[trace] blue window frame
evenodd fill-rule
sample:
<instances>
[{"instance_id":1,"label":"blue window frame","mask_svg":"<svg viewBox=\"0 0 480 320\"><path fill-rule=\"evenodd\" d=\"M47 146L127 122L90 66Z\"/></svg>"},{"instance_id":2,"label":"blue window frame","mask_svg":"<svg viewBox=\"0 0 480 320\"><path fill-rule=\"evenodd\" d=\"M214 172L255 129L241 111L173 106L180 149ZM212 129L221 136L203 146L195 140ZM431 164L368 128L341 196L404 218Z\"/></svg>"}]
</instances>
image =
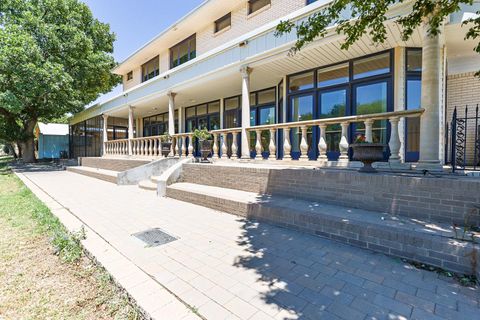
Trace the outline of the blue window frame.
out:
<instances>
[{"instance_id":1,"label":"blue window frame","mask_svg":"<svg viewBox=\"0 0 480 320\"><path fill-rule=\"evenodd\" d=\"M250 126L273 124L277 122L276 109L277 105L276 92L276 87L275 87L252 92L250 95ZM264 157L268 157L269 131L262 131L261 142L264 151L262 155ZM256 137L254 132L250 132L250 150L252 156L256 156L256 152L255 148L256 142Z\"/></svg>"},{"instance_id":2,"label":"blue window frame","mask_svg":"<svg viewBox=\"0 0 480 320\"><path fill-rule=\"evenodd\" d=\"M407 48L405 54L405 72L406 76L405 91L405 101L406 103L405 108L408 110L413 110L421 108L421 87L422 65L422 48ZM415 162L419 160L420 128L420 118L411 118L405 120L405 161L410 162Z\"/></svg>"},{"instance_id":3,"label":"blue window frame","mask_svg":"<svg viewBox=\"0 0 480 320\"><path fill-rule=\"evenodd\" d=\"M393 111L393 49L382 52L292 75L287 77L288 97L287 121L289 122L330 117L338 117L351 115ZM332 125L327 127L327 155L330 160L336 160L339 154L338 145L341 135L340 125ZM318 143L319 128L310 128L307 134L309 145L308 155L310 159L316 159L318 151L316 147ZM387 144L389 137L389 128L387 122L374 122L374 139ZM299 145L301 137L297 129L291 129L292 158L298 158L300 154ZM364 133L363 124L349 126L349 140L352 141L355 132ZM385 157L386 160L389 152L387 150Z\"/></svg>"}]
</instances>

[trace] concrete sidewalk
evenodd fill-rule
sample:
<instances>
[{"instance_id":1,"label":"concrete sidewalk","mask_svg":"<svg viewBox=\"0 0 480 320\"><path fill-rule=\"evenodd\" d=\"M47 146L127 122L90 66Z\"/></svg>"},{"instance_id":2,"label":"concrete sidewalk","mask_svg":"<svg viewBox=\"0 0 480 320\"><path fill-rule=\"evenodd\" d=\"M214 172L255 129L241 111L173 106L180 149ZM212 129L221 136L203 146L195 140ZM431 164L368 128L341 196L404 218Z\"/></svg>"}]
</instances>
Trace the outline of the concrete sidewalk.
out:
<instances>
[{"instance_id":1,"label":"concrete sidewalk","mask_svg":"<svg viewBox=\"0 0 480 320\"><path fill-rule=\"evenodd\" d=\"M424 319L480 319L479 299L480 295L478 289L462 287L449 279L442 279L435 273L415 269L409 265L385 256L294 231L244 220L221 212L170 199L156 197L155 193L141 190L135 186L117 186L110 183L64 171L26 172L18 174L31 190L47 204L69 229L77 230L84 224L87 230L86 247L152 318L159 319ZM160 228L179 239L161 246L149 247L131 235L150 228Z\"/></svg>"}]
</instances>

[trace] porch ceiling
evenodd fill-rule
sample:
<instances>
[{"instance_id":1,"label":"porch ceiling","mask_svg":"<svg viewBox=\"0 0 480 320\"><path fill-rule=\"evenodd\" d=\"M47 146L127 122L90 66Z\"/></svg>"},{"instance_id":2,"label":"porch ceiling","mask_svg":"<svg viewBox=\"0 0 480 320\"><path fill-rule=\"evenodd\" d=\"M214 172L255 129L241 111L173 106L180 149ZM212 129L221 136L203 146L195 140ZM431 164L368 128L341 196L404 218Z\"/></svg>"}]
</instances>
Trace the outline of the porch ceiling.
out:
<instances>
[{"instance_id":1,"label":"porch ceiling","mask_svg":"<svg viewBox=\"0 0 480 320\"><path fill-rule=\"evenodd\" d=\"M366 35L347 50L340 49L343 38L337 35L318 40L292 57L288 55L288 50L261 58L248 65L252 68L250 80L251 91L253 91L275 86L282 80L283 76L290 74L355 58L392 48L397 46L420 47L422 44L420 31L415 31L411 39L405 42L401 40L400 29L395 23L389 22L387 40L382 44L374 45ZM171 89L176 93L176 107L186 107L241 94L241 76L237 66L233 66L208 76L203 77L195 81ZM135 103L135 115L143 117L168 111L168 97L164 95ZM128 117L128 107L109 112L109 115L124 118Z\"/></svg>"}]
</instances>

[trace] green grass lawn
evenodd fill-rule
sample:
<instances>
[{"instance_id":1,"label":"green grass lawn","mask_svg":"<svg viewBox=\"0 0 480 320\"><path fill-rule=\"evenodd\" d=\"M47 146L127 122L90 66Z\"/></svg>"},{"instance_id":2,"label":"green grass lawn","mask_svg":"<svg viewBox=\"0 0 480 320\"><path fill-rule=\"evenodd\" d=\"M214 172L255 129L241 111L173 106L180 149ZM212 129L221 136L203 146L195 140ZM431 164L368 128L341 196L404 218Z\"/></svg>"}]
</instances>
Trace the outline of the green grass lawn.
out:
<instances>
[{"instance_id":1,"label":"green grass lawn","mask_svg":"<svg viewBox=\"0 0 480 320\"><path fill-rule=\"evenodd\" d=\"M92 263L83 253L80 244L83 233L69 234L59 221L41 201L35 197L9 169L7 163L13 159L0 156L0 319L140 319L141 317L122 292L115 286L106 272Z\"/></svg>"}]
</instances>

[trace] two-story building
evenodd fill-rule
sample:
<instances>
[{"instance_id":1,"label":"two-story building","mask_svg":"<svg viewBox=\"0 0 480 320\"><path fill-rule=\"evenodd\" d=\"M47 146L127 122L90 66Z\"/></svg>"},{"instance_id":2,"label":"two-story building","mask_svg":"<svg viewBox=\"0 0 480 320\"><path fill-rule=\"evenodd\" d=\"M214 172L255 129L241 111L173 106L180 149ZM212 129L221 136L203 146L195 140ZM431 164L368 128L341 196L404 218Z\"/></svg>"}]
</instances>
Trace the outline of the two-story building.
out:
<instances>
[{"instance_id":1,"label":"two-story building","mask_svg":"<svg viewBox=\"0 0 480 320\"><path fill-rule=\"evenodd\" d=\"M123 93L75 115L71 122L71 156L158 156L159 136L167 132L176 137L174 152L180 155L191 155L196 153L191 134L195 128L206 128L214 133L213 157L266 158L284 160L296 159L344 164L349 160L348 145L358 133L364 133L369 141L390 144L385 156L392 162L418 162L419 166L438 168L445 162L445 128L455 106L475 105L480 101L480 82L473 74L480 69L480 56L473 51L476 42L464 39L468 26L462 26L462 21L473 15L480 7L479 1L450 16L444 25L440 36L430 38L424 28L417 29L408 41L402 40L400 28L396 22L399 17L409 13L411 6L409 2L393 5L387 19L387 41L376 46L366 35L347 50L340 49L344 37L337 34L333 25L326 36L315 41L295 55L288 54L296 39L296 33L275 37L275 29L281 20L301 21L329 4L329 0L207 0L135 52L111 71L123 77Z\"/></svg>"}]
</instances>

